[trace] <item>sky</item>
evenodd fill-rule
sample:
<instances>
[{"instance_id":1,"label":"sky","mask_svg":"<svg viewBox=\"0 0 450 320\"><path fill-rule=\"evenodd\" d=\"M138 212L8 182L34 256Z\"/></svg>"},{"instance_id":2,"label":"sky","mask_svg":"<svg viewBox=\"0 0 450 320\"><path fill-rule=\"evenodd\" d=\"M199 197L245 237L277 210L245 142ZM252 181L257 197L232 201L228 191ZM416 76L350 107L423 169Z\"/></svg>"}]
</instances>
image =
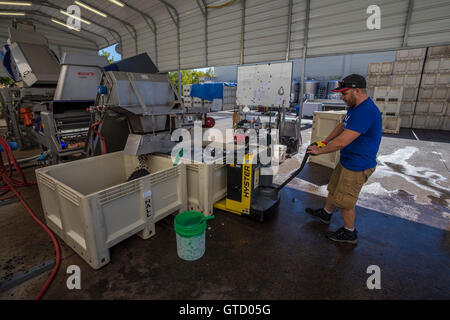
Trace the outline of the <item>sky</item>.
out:
<instances>
[{"instance_id":1,"label":"sky","mask_svg":"<svg viewBox=\"0 0 450 320\"><path fill-rule=\"evenodd\" d=\"M115 46L118 44L115 44L101 50L99 50L99 55L102 50L103 50L107 52L111 53L111 55L114 59L115 63L116 62L120 60L121 60L121 55L119 54L115 51Z\"/></svg>"}]
</instances>

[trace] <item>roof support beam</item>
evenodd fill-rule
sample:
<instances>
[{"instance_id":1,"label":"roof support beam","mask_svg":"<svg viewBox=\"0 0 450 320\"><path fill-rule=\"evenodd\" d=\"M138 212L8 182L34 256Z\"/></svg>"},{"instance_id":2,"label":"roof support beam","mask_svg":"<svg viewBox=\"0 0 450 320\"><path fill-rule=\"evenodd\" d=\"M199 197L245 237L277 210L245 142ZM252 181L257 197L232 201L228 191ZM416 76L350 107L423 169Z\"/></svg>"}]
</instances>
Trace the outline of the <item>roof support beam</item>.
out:
<instances>
[{"instance_id":1,"label":"roof support beam","mask_svg":"<svg viewBox=\"0 0 450 320\"><path fill-rule=\"evenodd\" d=\"M241 66L244 62L244 44L245 26L245 9L246 5L245 0L241 0L241 30L240 49L240 64Z\"/></svg>"},{"instance_id":2,"label":"roof support beam","mask_svg":"<svg viewBox=\"0 0 450 320\"><path fill-rule=\"evenodd\" d=\"M312 0L306 0L306 16L304 29L303 44L302 65L301 84L299 100L300 102L300 110L302 110L303 106L304 85L305 75L306 59L307 55L308 39L309 28L310 12L310 1Z\"/></svg>"},{"instance_id":3,"label":"roof support beam","mask_svg":"<svg viewBox=\"0 0 450 320\"><path fill-rule=\"evenodd\" d=\"M289 61L290 52L291 36L292 15L293 1L294 0L289 0L288 19L288 25L287 40L286 57L286 61Z\"/></svg>"},{"instance_id":4,"label":"roof support beam","mask_svg":"<svg viewBox=\"0 0 450 320\"><path fill-rule=\"evenodd\" d=\"M404 33L403 42L403 47L407 47L408 36L409 34L410 24L414 7L414 0L409 0L408 7L407 17L406 20Z\"/></svg>"},{"instance_id":5,"label":"roof support beam","mask_svg":"<svg viewBox=\"0 0 450 320\"><path fill-rule=\"evenodd\" d=\"M208 14L207 5L205 0L201 0L203 4L203 6L200 2L200 0L196 0L198 6L204 18L204 24L205 44L205 66L208 67L209 67L208 55Z\"/></svg>"}]
</instances>

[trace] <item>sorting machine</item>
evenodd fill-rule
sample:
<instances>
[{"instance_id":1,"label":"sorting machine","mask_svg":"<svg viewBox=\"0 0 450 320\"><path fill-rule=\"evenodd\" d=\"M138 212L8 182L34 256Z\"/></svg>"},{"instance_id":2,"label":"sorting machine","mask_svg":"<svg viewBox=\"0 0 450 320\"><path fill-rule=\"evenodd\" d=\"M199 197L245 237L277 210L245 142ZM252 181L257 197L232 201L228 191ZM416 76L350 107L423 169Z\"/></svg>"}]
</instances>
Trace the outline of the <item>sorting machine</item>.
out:
<instances>
[{"instance_id":1,"label":"sorting machine","mask_svg":"<svg viewBox=\"0 0 450 320\"><path fill-rule=\"evenodd\" d=\"M47 39L41 34L36 32L33 24L25 20L14 20L12 25L9 29L9 37L2 51L3 65L14 82L13 86L9 88L3 88L1 92L8 129L9 138L17 142L21 149L39 146L49 154L52 162L57 163L83 152L90 123L90 115L85 109L94 104L97 92L96 91L102 72L102 68L108 64L106 57L88 54L72 53L65 53L60 62L54 53L49 47Z\"/></svg>"}]
</instances>

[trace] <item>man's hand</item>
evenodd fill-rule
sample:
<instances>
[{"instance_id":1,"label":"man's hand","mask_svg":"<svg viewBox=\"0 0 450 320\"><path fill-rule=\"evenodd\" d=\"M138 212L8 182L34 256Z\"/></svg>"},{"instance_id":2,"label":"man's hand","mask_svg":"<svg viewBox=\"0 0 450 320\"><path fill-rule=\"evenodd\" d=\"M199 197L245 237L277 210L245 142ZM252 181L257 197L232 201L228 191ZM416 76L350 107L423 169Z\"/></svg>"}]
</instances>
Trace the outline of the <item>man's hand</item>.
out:
<instances>
[{"instance_id":1,"label":"man's hand","mask_svg":"<svg viewBox=\"0 0 450 320\"><path fill-rule=\"evenodd\" d=\"M317 146L313 145L309 145L307 149L307 153L311 154L312 155L318 155L322 153L322 149Z\"/></svg>"}]
</instances>

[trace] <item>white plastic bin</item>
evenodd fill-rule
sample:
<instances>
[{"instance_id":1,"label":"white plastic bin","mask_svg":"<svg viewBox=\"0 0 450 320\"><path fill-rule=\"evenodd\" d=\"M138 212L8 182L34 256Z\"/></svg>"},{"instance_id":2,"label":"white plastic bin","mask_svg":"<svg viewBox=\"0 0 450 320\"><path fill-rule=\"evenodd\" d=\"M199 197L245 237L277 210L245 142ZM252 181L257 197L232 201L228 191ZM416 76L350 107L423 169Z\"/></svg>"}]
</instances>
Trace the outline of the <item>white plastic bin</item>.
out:
<instances>
[{"instance_id":1,"label":"white plastic bin","mask_svg":"<svg viewBox=\"0 0 450 320\"><path fill-rule=\"evenodd\" d=\"M187 204L188 210L193 210L201 212L206 216L209 216L213 214L213 207L214 203L225 197L227 190L227 175L226 160L224 157L222 164L194 162L190 160L182 159L181 162L185 163L186 167L187 185ZM173 159L168 155L162 155L171 161Z\"/></svg>"},{"instance_id":2,"label":"white plastic bin","mask_svg":"<svg viewBox=\"0 0 450 320\"><path fill-rule=\"evenodd\" d=\"M127 182L128 177L136 168L139 163L137 157L129 156L123 151L37 169L36 175L44 213L47 225L95 270L110 262L109 248L135 234L145 239L155 235L155 223L171 214L187 210L186 181L186 168L184 163L174 167L171 159L155 156L148 156L147 165L150 171L149 175Z\"/></svg>"},{"instance_id":3,"label":"white plastic bin","mask_svg":"<svg viewBox=\"0 0 450 320\"><path fill-rule=\"evenodd\" d=\"M383 133L385 133L398 134L401 126L401 118L398 116L383 116L382 119L382 123Z\"/></svg>"},{"instance_id":4,"label":"white plastic bin","mask_svg":"<svg viewBox=\"0 0 450 320\"><path fill-rule=\"evenodd\" d=\"M312 128L311 143L323 140L328 136L337 125L343 121L346 115L347 111L315 111L314 114ZM334 168L339 163L340 155L340 151L335 152L311 157L309 157L309 161L318 164L322 165L329 168Z\"/></svg>"}]
</instances>

